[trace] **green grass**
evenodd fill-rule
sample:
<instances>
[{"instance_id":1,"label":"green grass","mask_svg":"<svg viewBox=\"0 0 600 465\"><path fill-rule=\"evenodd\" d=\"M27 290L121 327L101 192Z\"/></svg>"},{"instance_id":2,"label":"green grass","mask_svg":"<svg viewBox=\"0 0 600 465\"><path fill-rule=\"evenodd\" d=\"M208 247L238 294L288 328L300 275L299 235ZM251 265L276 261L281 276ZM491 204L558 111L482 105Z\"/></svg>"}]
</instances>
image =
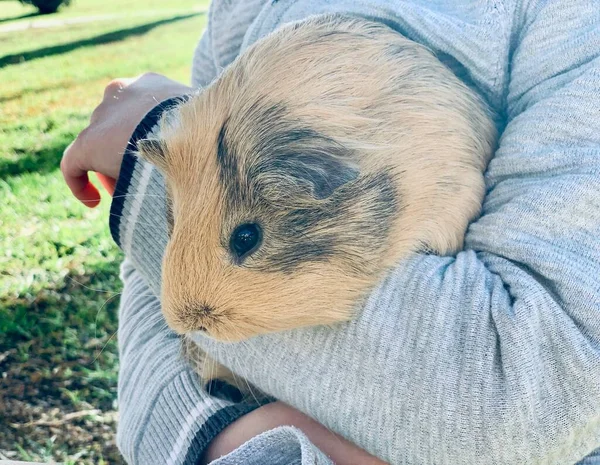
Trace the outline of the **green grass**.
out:
<instances>
[{"instance_id":1,"label":"green grass","mask_svg":"<svg viewBox=\"0 0 600 465\"><path fill-rule=\"evenodd\" d=\"M0 21L10 21L14 24L24 22L48 20L57 18L64 19L83 16L95 16L116 14L125 14L129 15L155 13L171 13L175 11L184 10L205 6L208 2L192 0L176 0L167 2L163 0L147 0L143 2L136 0L104 0L100 1L84 0L72 0L71 6L61 8L57 14L38 16L27 16L37 12L35 7L21 4L17 1L0 0L0 6L2 11L0 15Z\"/></svg>"},{"instance_id":2,"label":"green grass","mask_svg":"<svg viewBox=\"0 0 600 465\"><path fill-rule=\"evenodd\" d=\"M116 337L120 253L108 233L109 198L105 196L100 207L91 211L72 198L58 168L63 150L87 123L91 111L100 101L104 87L113 77L137 75L151 70L188 83L193 50L205 24L205 16L196 11L208 2L187 0L159 1L75 0L71 6L54 15L16 19L35 10L15 2L1 1L0 28L17 23L114 14L122 17L43 29L0 32L0 374L0 435L0 453L15 459L47 461L51 459L73 463L116 463L118 456L114 447L114 420L110 420L116 395L117 354ZM101 414L61 423L65 413L100 408ZM57 420L60 426L5 426L9 424L34 422L49 415Z\"/></svg>"}]
</instances>

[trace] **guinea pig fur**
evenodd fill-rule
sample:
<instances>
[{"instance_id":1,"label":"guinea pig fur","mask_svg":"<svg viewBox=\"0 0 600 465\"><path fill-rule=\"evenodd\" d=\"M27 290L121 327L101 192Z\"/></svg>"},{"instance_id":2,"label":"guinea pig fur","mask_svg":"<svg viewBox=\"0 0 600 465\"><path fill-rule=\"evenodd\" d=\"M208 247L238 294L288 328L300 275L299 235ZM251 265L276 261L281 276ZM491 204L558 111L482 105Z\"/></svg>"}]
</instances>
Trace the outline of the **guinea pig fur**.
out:
<instances>
[{"instance_id":1,"label":"guinea pig fur","mask_svg":"<svg viewBox=\"0 0 600 465\"><path fill-rule=\"evenodd\" d=\"M288 25L256 43L226 68L217 80L162 117L157 133L139 143L140 155L160 169L165 176L171 213L170 236L163 260L161 302L167 323L180 334L201 331L218 340L237 341L256 335L310 325L330 324L350 320L363 300L391 268L412 253L423 250L444 255L460 251L468 224L480 211L484 190L483 172L494 149L497 133L489 111L481 100L428 50L380 23L328 15Z\"/></svg>"}]
</instances>

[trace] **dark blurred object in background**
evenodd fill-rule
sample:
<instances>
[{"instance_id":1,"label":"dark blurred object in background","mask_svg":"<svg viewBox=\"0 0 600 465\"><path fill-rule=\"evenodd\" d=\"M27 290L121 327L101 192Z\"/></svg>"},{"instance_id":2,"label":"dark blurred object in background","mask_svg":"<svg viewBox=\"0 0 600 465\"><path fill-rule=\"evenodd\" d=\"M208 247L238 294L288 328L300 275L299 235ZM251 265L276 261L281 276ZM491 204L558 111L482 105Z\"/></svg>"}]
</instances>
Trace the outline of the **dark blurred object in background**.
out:
<instances>
[{"instance_id":1,"label":"dark blurred object in background","mask_svg":"<svg viewBox=\"0 0 600 465\"><path fill-rule=\"evenodd\" d=\"M40 14L48 14L55 13L61 5L69 5L71 0L20 0L21 3L33 5L39 10Z\"/></svg>"}]
</instances>

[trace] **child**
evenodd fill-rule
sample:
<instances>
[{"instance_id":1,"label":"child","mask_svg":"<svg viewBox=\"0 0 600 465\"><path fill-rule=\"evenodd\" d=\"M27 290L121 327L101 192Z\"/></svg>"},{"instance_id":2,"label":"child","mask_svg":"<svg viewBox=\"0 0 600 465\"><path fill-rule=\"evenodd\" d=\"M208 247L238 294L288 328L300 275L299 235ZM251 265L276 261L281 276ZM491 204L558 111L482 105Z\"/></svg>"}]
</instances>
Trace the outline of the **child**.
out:
<instances>
[{"instance_id":1,"label":"child","mask_svg":"<svg viewBox=\"0 0 600 465\"><path fill-rule=\"evenodd\" d=\"M196 463L213 459L251 439L218 463L332 463L318 449L327 451L337 463L366 464L375 459L355 448L354 444L391 464L592 464L600 455L600 396L600 157L600 7L582 0L519 0L468 2L451 1L323 0L217 0L211 6L208 27L195 53L193 87L205 87L239 54L258 39L283 24L316 14L345 13L383 22L409 38L428 46L460 77L479 92L502 116L503 139L486 175L488 191L481 218L471 225L463 251L454 258L420 255L401 264L370 297L357 321L334 331L316 328L256 338L236 346L203 341L206 351L269 394L301 410L351 441L336 449L323 441L322 426L280 402L264 406L236 401L222 389L214 396L201 390L189 369L178 359L178 339L165 328L156 296L160 287L160 262L166 239L163 178L151 167L122 152L135 129L133 141L156 121L161 106L137 125L156 102L189 92L189 88L153 75L139 81L111 83L89 126L66 151L61 167L73 194L90 205L97 204L97 193L86 177L91 169L118 180L111 213L111 231L127 256L122 275L125 283L119 337L121 350L119 446L129 463ZM276 426L296 423L300 430Z\"/></svg>"}]
</instances>

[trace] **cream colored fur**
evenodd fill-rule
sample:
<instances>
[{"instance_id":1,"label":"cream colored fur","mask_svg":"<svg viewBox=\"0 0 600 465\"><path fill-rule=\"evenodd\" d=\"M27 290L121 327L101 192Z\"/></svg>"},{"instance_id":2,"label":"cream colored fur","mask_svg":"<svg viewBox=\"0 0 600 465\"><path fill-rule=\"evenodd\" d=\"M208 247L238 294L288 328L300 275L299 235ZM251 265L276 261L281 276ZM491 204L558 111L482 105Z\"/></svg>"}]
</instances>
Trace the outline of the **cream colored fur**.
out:
<instances>
[{"instance_id":1,"label":"cream colored fur","mask_svg":"<svg viewBox=\"0 0 600 465\"><path fill-rule=\"evenodd\" d=\"M179 333L190 333L202 328L212 337L233 342L264 333L310 325L331 324L351 319L365 297L389 269L410 254L425 249L436 254L453 254L461 249L467 226L479 213L484 191L483 172L496 144L496 129L483 102L426 49L384 26L361 20L327 17L287 26L255 44L222 73L219 79L161 121L159 146L142 145L141 154L164 171L171 195L174 225L163 263L162 306L168 324ZM219 173L217 154L220 130L227 124L226 136L238 159L240 172L254 162L255 148L271 129L270 124L259 126L250 117L259 107L274 103L285 106L287 126L309 127L333 140L351 154L344 162L364 175L386 172L393 181L397 209L384 236L375 238L369 246L343 237L357 237L378 212L369 211L370 194L359 195L341 219L323 220L316 231L309 231L313 239L326 233L342 239L328 259L300 263L291 270L263 270L269 249L248 257L242 265L232 263L224 241L230 230L250 214L244 206L233 212ZM281 203L281 210L317 208L326 201L306 196L287 196L276 177L249 181L270 186L266 195L271 203ZM283 247L286 242L270 236L269 217L279 218L277 212L259 218L264 222L265 246ZM282 173L281 184L296 182ZM210 305L211 311L200 310L200 303Z\"/></svg>"}]
</instances>

